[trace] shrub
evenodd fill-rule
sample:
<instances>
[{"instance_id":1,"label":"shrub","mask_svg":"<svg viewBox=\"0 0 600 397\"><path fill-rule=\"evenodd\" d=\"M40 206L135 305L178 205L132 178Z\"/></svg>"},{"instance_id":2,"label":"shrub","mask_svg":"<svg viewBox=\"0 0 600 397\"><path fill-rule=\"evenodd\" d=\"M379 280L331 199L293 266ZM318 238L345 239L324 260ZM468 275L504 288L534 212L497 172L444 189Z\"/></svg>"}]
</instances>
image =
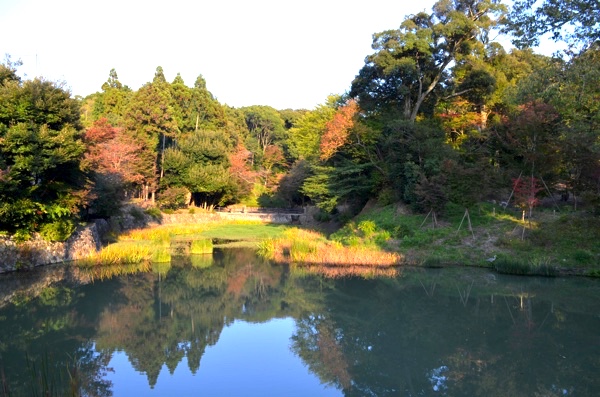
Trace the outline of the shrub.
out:
<instances>
[{"instance_id":1,"label":"shrub","mask_svg":"<svg viewBox=\"0 0 600 397\"><path fill-rule=\"evenodd\" d=\"M98 218L107 218L119 212L121 208L121 201L123 197L124 186L121 178L113 174L94 173L94 187L92 190L92 194L94 198L90 204L88 215Z\"/></svg>"},{"instance_id":2,"label":"shrub","mask_svg":"<svg viewBox=\"0 0 600 397\"><path fill-rule=\"evenodd\" d=\"M313 218L318 222L327 222L331 220L332 218L331 214L328 213L324 211L320 210L320 211L315 214L314 214Z\"/></svg>"},{"instance_id":3,"label":"shrub","mask_svg":"<svg viewBox=\"0 0 600 397\"><path fill-rule=\"evenodd\" d=\"M161 209L166 210L175 210L186 207L188 203L187 200L188 200L189 192L186 188L182 187L169 187L159 193L157 200Z\"/></svg>"},{"instance_id":4,"label":"shrub","mask_svg":"<svg viewBox=\"0 0 600 397\"><path fill-rule=\"evenodd\" d=\"M64 241L68 239L76 229L76 226L74 221L70 219L59 219L49 223L47 223L41 226L40 230L40 234L45 240L50 241Z\"/></svg>"},{"instance_id":5,"label":"shrub","mask_svg":"<svg viewBox=\"0 0 600 397\"><path fill-rule=\"evenodd\" d=\"M136 206L133 206L129 208L129 213L137 222L141 222L145 220L145 212L140 208Z\"/></svg>"},{"instance_id":6,"label":"shrub","mask_svg":"<svg viewBox=\"0 0 600 397\"><path fill-rule=\"evenodd\" d=\"M162 218L162 214L159 208L153 207L151 207L147 209L146 208L145 213L150 216L154 219L158 221L160 221Z\"/></svg>"},{"instance_id":7,"label":"shrub","mask_svg":"<svg viewBox=\"0 0 600 397\"><path fill-rule=\"evenodd\" d=\"M522 275L526 275L530 267L525 262L515 259L501 258L497 258L493 264L494 269L499 273L505 274Z\"/></svg>"},{"instance_id":8,"label":"shrub","mask_svg":"<svg viewBox=\"0 0 600 397\"><path fill-rule=\"evenodd\" d=\"M397 194L395 190L390 188L384 188L384 189L380 191L377 201L379 205L383 206L393 204L397 202L398 198Z\"/></svg>"},{"instance_id":9,"label":"shrub","mask_svg":"<svg viewBox=\"0 0 600 397\"><path fill-rule=\"evenodd\" d=\"M586 264L588 263L592 263L594 258L593 254L586 250L577 249L573 254L573 259L578 263Z\"/></svg>"},{"instance_id":10,"label":"shrub","mask_svg":"<svg viewBox=\"0 0 600 397\"><path fill-rule=\"evenodd\" d=\"M407 225L401 224L396 226L393 229L393 236L397 238L402 238L406 237L414 235L413 234L413 230L409 227Z\"/></svg>"},{"instance_id":11,"label":"shrub","mask_svg":"<svg viewBox=\"0 0 600 397\"><path fill-rule=\"evenodd\" d=\"M371 238L375 232L377 228L377 226L374 221L369 220L365 220L360 222L357 227L363 234L365 238Z\"/></svg>"},{"instance_id":12,"label":"shrub","mask_svg":"<svg viewBox=\"0 0 600 397\"><path fill-rule=\"evenodd\" d=\"M387 241L391 239L391 235L388 231L384 230L377 234L374 239L377 244L382 245L386 243Z\"/></svg>"}]
</instances>

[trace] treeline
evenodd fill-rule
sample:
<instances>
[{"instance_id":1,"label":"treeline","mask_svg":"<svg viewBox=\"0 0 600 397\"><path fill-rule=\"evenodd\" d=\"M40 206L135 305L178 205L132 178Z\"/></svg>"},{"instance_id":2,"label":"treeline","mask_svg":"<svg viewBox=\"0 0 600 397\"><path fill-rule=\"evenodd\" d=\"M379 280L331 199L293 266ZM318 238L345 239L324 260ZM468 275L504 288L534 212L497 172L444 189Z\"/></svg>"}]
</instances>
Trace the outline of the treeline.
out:
<instances>
[{"instance_id":1,"label":"treeline","mask_svg":"<svg viewBox=\"0 0 600 397\"><path fill-rule=\"evenodd\" d=\"M372 52L344 95L333 96L312 110L279 110L266 106L234 108L220 104L208 90L201 74L190 88L179 75L170 83L159 66L152 80L136 91L121 83L114 69L99 93L75 100L60 85L39 79L23 81L16 74L18 65L7 60L0 71L0 230L28 235L37 230L50 237L66 235L80 217L104 217L116 212L121 201L135 197L152 202L164 210L174 210L192 205L210 208L234 203L271 206L317 205L327 217L343 205L358 209L372 197L383 203L402 201L417 210L442 212L449 201L467 208L482 199L506 199L510 192L519 206L531 209L540 196L562 192L563 198L600 207L600 46L597 41L599 23L586 17L595 5L580 4L580 11L546 8L567 6L559 2L545 3L528 14L518 7L527 1L517 2L511 15L500 2L489 0L441 0L430 11L407 16L398 29L374 34ZM567 23L576 24L575 34L565 37L555 33L555 39L566 39L577 51L554 57L540 56L525 46L544 33ZM512 33L521 47L508 51L490 37L505 37L499 32ZM540 25L543 15L556 19Z\"/></svg>"}]
</instances>

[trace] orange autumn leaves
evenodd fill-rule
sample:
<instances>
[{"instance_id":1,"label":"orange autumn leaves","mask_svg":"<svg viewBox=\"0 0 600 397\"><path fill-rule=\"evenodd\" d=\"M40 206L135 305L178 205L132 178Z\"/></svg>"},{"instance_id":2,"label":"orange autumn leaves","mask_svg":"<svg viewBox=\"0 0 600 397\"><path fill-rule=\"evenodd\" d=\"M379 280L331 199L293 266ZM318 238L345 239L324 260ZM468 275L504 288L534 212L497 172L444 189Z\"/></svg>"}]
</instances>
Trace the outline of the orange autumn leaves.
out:
<instances>
[{"instance_id":1,"label":"orange autumn leaves","mask_svg":"<svg viewBox=\"0 0 600 397\"><path fill-rule=\"evenodd\" d=\"M332 120L327 122L325 130L321 138L320 145L320 160L325 161L332 157L340 147L342 147L348 140L349 134L355 123L355 117L359 110L358 103L354 100L350 100L345 105L340 107L335 114Z\"/></svg>"},{"instance_id":2,"label":"orange autumn leaves","mask_svg":"<svg viewBox=\"0 0 600 397\"><path fill-rule=\"evenodd\" d=\"M143 167L140 156L140 144L136 143L134 139L126 135L121 128L113 127L106 118L101 118L86 130L84 138L88 146L88 150L85 157L85 164L91 169L108 177L116 178L128 183L139 183L144 179L141 173Z\"/></svg>"}]
</instances>

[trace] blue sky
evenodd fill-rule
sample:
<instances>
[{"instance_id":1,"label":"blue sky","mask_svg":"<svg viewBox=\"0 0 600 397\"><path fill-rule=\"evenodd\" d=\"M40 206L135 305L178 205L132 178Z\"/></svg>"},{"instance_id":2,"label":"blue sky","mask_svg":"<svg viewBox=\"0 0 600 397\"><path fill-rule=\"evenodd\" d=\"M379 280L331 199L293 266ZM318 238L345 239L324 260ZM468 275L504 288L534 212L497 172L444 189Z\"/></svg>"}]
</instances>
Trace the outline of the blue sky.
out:
<instances>
[{"instance_id":1,"label":"blue sky","mask_svg":"<svg viewBox=\"0 0 600 397\"><path fill-rule=\"evenodd\" d=\"M191 86L200 73L206 78L208 88L218 100L231 106L268 105L278 108L312 108L325 101L328 95L344 93L370 53L373 33L398 27L406 15L430 9L434 1L373 0L357 2L334 0L271 1L267 0L194 1L172 0L162 1L100 0L0 0L0 55L10 54L13 60L20 59L25 63L19 70L29 78L40 76L56 81L64 81L74 95L84 96L100 90L111 69L115 68L122 83L136 89L152 79L156 66L162 66L169 82L180 72L187 85Z\"/></svg>"}]
</instances>

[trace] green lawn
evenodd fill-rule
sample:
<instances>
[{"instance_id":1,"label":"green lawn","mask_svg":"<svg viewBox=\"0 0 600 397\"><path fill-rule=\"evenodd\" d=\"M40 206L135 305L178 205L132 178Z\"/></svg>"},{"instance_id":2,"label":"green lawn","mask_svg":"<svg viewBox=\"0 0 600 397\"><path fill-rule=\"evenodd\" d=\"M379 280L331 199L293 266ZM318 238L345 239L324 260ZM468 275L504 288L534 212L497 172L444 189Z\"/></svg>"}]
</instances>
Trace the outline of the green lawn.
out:
<instances>
[{"instance_id":1,"label":"green lawn","mask_svg":"<svg viewBox=\"0 0 600 397\"><path fill-rule=\"evenodd\" d=\"M225 244L217 241L217 245L238 246L251 246L255 247L258 242L270 238L277 238L282 236L285 230L289 229L288 225L255 223L217 223L213 225L207 225L207 230L200 233L201 237L222 240L226 240Z\"/></svg>"}]
</instances>

